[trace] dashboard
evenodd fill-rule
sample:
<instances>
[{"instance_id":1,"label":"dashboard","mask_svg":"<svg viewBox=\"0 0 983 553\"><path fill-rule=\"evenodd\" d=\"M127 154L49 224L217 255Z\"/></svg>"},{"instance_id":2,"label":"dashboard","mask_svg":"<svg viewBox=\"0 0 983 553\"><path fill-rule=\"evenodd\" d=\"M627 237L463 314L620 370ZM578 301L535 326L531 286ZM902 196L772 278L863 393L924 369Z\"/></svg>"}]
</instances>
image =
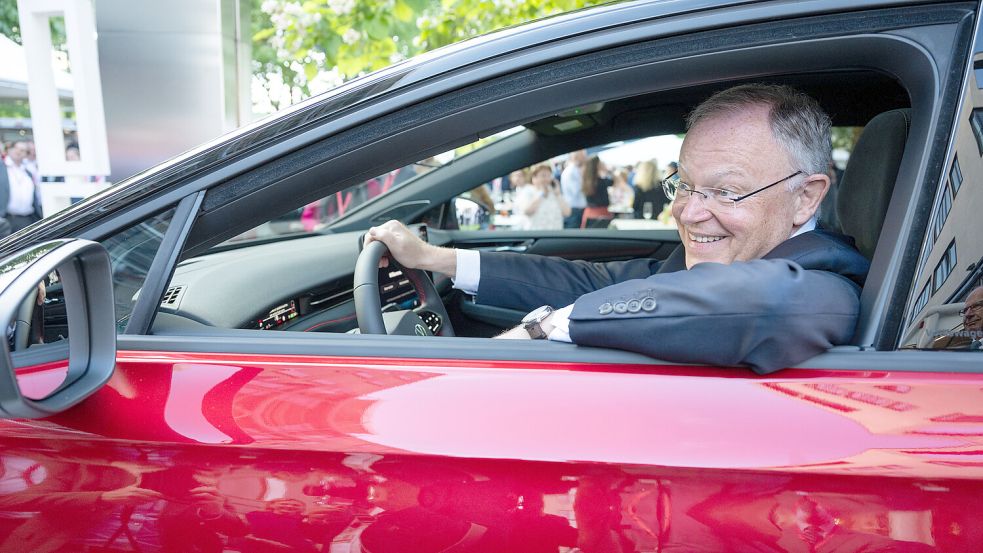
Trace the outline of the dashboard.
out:
<instances>
[{"instance_id":1,"label":"dashboard","mask_svg":"<svg viewBox=\"0 0 983 553\"><path fill-rule=\"evenodd\" d=\"M311 235L268 243L251 245L204 255L183 261L177 267L161 303L159 311L218 328L336 332L346 332L357 327L352 291L354 266L359 252L359 232ZM410 280L397 268L380 269L379 282L384 310L413 308L420 304Z\"/></svg>"},{"instance_id":2,"label":"dashboard","mask_svg":"<svg viewBox=\"0 0 983 553\"><path fill-rule=\"evenodd\" d=\"M325 321L309 320L319 313L330 312L352 301L352 287L350 282L341 282L314 290L273 306L260 314L242 328L265 330L291 330L295 324L307 321L321 326L302 328L298 330L328 330ZM379 276L381 303L384 311L413 309L420 305L415 288L399 269L380 268ZM348 327L342 324L337 326Z\"/></svg>"}]
</instances>

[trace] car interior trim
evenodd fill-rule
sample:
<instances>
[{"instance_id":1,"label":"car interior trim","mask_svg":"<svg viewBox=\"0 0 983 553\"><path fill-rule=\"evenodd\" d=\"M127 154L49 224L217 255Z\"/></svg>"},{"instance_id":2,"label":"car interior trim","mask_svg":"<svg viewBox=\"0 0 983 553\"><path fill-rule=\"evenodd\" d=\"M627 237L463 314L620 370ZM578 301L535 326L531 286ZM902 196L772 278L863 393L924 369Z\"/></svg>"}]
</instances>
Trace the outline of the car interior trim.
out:
<instances>
[{"instance_id":1,"label":"car interior trim","mask_svg":"<svg viewBox=\"0 0 983 553\"><path fill-rule=\"evenodd\" d=\"M862 312L854 344L870 344L877 350L890 350L896 348L903 332L902 325L908 293L913 281L923 238L928 227L935 190L944 183L945 162L950 144L943 148L937 148L929 137L950 136L955 115L961 104L965 66L958 62L959 56L970 48L973 35L973 16L963 18L955 29L935 28L937 50L932 58L940 65L931 80L927 71L901 74L912 97L912 124L905 154L900 165L893 195L886 215L868 277L877 287L865 286L861 298ZM928 124L927 132L916 132L921 120ZM905 72L915 67L898 62L899 70ZM948 48L938 48L947 41L951 41ZM936 90L927 90L934 83Z\"/></svg>"},{"instance_id":2,"label":"car interior trim","mask_svg":"<svg viewBox=\"0 0 983 553\"><path fill-rule=\"evenodd\" d=\"M144 334L148 332L160 305L161 299L176 267L180 251L194 221L204 196L203 191L186 197L179 202L174 211L171 221L149 268L143 286L130 314L129 320L124 331L125 334Z\"/></svg>"},{"instance_id":3,"label":"car interior trim","mask_svg":"<svg viewBox=\"0 0 983 553\"><path fill-rule=\"evenodd\" d=\"M369 362L374 358L471 360L601 364L611 365L628 364L662 366L688 366L682 363L662 361L627 351L579 346L573 344L539 340L533 341L511 340L506 357L500 342L483 338L457 337L451 339L412 336L288 333L278 334L275 340L256 339L258 330L218 329L208 335L203 335L191 328L183 332L176 331L166 336L120 335L117 348L121 351L209 353L222 354L264 354L280 356L303 356L364 358ZM860 366L865 371L935 373L980 373L979 356L976 352L945 351L946 363L938 362L940 352L911 350L881 352L842 345L786 370L813 369L857 371ZM433 340L442 340L439 347L434 347Z\"/></svg>"}]
</instances>

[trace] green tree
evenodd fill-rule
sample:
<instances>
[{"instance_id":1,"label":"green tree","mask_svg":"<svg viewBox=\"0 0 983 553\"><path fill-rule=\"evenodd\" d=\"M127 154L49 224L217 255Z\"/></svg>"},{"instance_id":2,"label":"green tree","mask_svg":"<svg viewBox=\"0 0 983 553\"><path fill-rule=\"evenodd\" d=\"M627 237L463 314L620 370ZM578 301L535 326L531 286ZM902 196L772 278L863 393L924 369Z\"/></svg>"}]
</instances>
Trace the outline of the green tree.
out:
<instances>
[{"instance_id":1,"label":"green tree","mask_svg":"<svg viewBox=\"0 0 983 553\"><path fill-rule=\"evenodd\" d=\"M454 42L531 20L602 3L610 0L240 0L250 2L251 12L253 73L256 84L264 89L271 109L277 109L347 80ZM16 1L2 0L0 4L0 33L19 43L21 39ZM64 20L52 17L53 42L56 48L64 48Z\"/></svg>"},{"instance_id":2,"label":"green tree","mask_svg":"<svg viewBox=\"0 0 983 553\"><path fill-rule=\"evenodd\" d=\"M851 152L858 139L863 127L832 127L832 145L834 149L842 149L848 152Z\"/></svg>"},{"instance_id":3,"label":"green tree","mask_svg":"<svg viewBox=\"0 0 983 553\"><path fill-rule=\"evenodd\" d=\"M22 43L18 10L16 1L10 0L0 1L0 35L4 35L18 44ZM64 21L64 17L53 17L49 19L52 36L52 43L55 48L65 50L66 34Z\"/></svg>"},{"instance_id":4,"label":"green tree","mask_svg":"<svg viewBox=\"0 0 983 553\"><path fill-rule=\"evenodd\" d=\"M302 2L287 0L253 0L252 16L254 75L258 83L266 90L274 109L352 78L451 43L523 22L600 3L605 0L310 0Z\"/></svg>"},{"instance_id":5,"label":"green tree","mask_svg":"<svg viewBox=\"0 0 983 553\"><path fill-rule=\"evenodd\" d=\"M16 1L4 1L0 3L0 34L6 36L19 44L21 42L19 24L18 11Z\"/></svg>"}]
</instances>

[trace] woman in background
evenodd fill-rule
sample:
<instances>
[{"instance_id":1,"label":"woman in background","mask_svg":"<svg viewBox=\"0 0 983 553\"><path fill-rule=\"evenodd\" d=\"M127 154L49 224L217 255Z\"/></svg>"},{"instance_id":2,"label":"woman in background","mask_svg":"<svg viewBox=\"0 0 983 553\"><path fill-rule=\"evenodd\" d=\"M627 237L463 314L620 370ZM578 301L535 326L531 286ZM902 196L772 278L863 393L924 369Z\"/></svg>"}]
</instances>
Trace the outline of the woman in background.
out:
<instances>
[{"instance_id":1,"label":"woman in background","mask_svg":"<svg viewBox=\"0 0 983 553\"><path fill-rule=\"evenodd\" d=\"M650 217L657 217L662 211L668 200L661 185L661 180L657 178L658 170L655 161L644 161L639 164L637 168L634 182L635 186L635 193L633 204L635 218L643 218L643 214L645 203L651 203Z\"/></svg>"},{"instance_id":2,"label":"woman in background","mask_svg":"<svg viewBox=\"0 0 983 553\"><path fill-rule=\"evenodd\" d=\"M610 198L610 209L615 210L619 213L625 212L633 207L634 195L634 191L628 182L628 172L625 170L618 170L615 173L612 187L609 194Z\"/></svg>"},{"instance_id":3,"label":"woman in background","mask_svg":"<svg viewBox=\"0 0 983 553\"><path fill-rule=\"evenodd\" d=\"M519 216L519 223L514 228L522 230L563 230L563 219L569 215L571 211L569 204L563 196L558 185L553 179L553 172L548 164L539 164L532 168L532 180L531 184L520 187L516 193L514 214Z\"/></svg>"},{"instance_id":4,"label":"woman in background","mask_svg":"<svg viewBox=\"0 0 983 553\"><path fill-rule=\"evenodd\" d=\"M609 204L608 187L612 185L612 179L608 176L601 176L605 172L601 160L596 156L592 156L584 164L582 170L582 191L586 199L587 206L582 217L581 228L605 227L612 216L608 209Z\"/></svg>"}]
</instances>

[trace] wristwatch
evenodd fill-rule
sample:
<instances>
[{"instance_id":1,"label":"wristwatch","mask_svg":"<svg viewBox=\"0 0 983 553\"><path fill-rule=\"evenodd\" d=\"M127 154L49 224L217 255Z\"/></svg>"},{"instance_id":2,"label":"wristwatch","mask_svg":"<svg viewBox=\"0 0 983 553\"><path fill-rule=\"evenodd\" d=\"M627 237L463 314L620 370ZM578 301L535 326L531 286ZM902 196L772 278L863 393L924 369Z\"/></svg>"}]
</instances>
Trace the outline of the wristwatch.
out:
<instances>
[{"instance_id":1,"label":"wristwatch","mask_svg":"<svg viewBox=\"0 0 983 553\"><path fill-rule=\"evenodd\" d=\"M544 305L527 314L522 320L522 326L529 334L532 339L545 339L548 335L542 328L541 323L551 315L555 311L550 305Z\"/></svg>"}]
</instances>

